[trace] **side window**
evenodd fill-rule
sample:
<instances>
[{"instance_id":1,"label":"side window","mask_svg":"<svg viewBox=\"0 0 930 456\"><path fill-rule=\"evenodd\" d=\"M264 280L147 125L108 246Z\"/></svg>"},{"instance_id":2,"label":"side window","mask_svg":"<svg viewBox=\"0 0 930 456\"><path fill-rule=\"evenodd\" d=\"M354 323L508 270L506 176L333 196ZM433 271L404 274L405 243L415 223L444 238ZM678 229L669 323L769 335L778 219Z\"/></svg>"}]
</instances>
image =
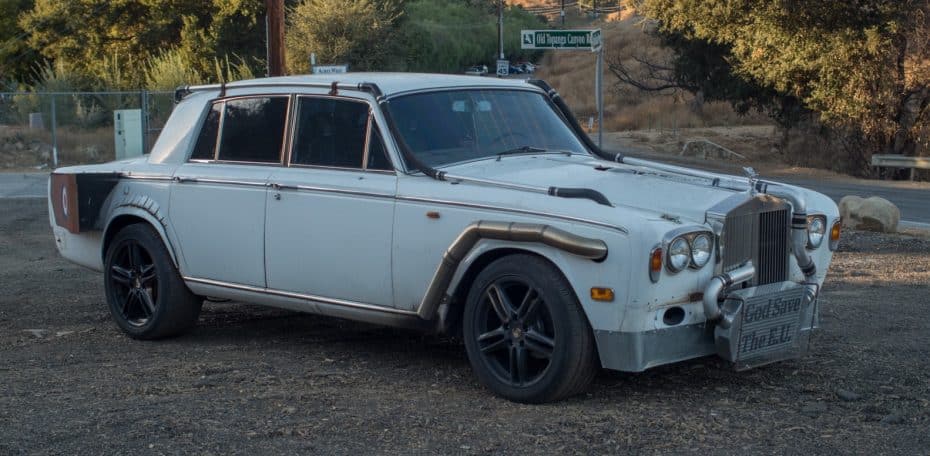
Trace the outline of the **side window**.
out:
<instances>
[{"instance_id":1,"label":"side window","mask_svg":"<svg viewBox=\"0 0 930 456\"><path fill-rule=\"evenodd\" d=\"M378 128L373 124L370 132L368 158L366 169L383 170L393 170L392 166L387 154L387 152Z\"/></svg>"},{"instance_id":2,"label":"side window","mask_svg":"<svg viewBox=\"0 0 930 456\"><path fill-rule=\"evenodd\" d=\"M256 97L228 100L225 104L218 156L218 160L268 163L280 163L286 121L288 102L288 97Z\"/></svg>"},{"instance_id":3,"label":"side window","mask_svg":"<svg viewBox=\"0 0 930 456\"><path fill-rule=\"evenodd\" d=\"M291 160L291 164L352 168L361 168L368 128L369 108L367 103L323 98L300 97L298 101L298 115L294 143Z\"/></svg>"},{"instance_id":4,"label":"side window","mask_svg":"<svg viewBox=\"0 0 930 456\"><path fill-rule=\"evenodd\" d=\"M198 138L191 156L191 160L213 160L215 157L217 136L219 131L220 118L223 106L222 102L213 104L207 115L198 137Z\"/></svg>"}]
</instances>

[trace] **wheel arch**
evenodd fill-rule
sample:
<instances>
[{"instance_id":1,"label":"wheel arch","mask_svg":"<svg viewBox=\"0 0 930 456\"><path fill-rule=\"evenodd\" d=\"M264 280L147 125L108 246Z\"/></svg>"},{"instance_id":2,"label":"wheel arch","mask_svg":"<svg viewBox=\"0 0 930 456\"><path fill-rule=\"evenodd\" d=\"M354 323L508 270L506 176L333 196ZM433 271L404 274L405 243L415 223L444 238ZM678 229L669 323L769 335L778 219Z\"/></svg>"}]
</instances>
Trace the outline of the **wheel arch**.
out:
<instances>
[{"instance_id":1,"label":"wheel arch","mask_svg":"<svg viewBox=\"0 0 930 456\"><path fill-rule=\"evenodd\" d=\"M124 228L130 225L142 223L148 225L155 230L169 253L171 260L175 267L179 267L179 263L172 245L163 226L157 218L148 212L137 207L131 206L121 206L114 213L107 225L104 234L101 246L101 257L104 261L111 242L118 232Z\"/></svg>"},{"instance_id":2,"label":"wheel arch","mask_svg":"<svg viewBox=\"0 0 930 456\"><path fill-rule=\"evenodd\" d=\"M531 245L524 245L518 246L506 245L482 248L479 244L462 263L456 273L448 291L450 299L448 308L444 318L444 332L457 336L461 335L461 322L468 293L478 275L489 265L495 261L504 257L517 254L524 254L537 257L549 263L571 283L566 273L553 258ZM576 299L581 299L577 295L577 291L572 286L572 290L576 295ZM559 256L559 251L553 253ZM584 318L588 318L586 312Z\"/></svg>"}]
</instances>

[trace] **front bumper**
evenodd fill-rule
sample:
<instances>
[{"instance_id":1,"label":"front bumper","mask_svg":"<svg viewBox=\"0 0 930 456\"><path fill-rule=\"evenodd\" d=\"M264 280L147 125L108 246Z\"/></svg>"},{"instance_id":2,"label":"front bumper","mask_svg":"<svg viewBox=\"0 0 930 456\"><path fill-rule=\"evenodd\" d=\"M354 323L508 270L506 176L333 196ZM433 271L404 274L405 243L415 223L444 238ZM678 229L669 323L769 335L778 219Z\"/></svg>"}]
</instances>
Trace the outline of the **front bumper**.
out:
<instances>
[{"instance_id":1,"label":"front bumper","mask_svg":"<svg viewBox=\"0 0 930 456\"><path fill-rule=\"evenodd\" d=\"M738 371L782 360L801 357L808 351L811 332L819 327L817 287L811 284L800 284L789 281L727 292L720 310L723 315L719 322L710 321L640 332L594 331L602 366L607 369L631 372L640 372L653 367L699 357L715 354L733 363Z\"/></svg>"}]
</instances>

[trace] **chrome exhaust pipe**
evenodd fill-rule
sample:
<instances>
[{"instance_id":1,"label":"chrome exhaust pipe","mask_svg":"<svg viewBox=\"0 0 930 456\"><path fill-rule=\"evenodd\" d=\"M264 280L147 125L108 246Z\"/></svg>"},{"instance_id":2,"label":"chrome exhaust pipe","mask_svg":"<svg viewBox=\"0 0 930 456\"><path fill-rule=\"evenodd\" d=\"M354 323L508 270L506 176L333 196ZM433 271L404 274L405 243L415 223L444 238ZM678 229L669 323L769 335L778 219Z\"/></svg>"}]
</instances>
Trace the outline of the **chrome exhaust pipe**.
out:
<instances>
[{"instance_id":1,"label":"chrome exhaust pipe","mask_svg":"<svg viewBox=\"0 0 930 456\"><path fill-rule=\"evenodd\" d=\"M493 239L514 242L528 242L541 243L569 253L596 261L601 261L607 257L608 250L605 241L579 236L547 225L488 221L479 221L468 225L446 251L421 302L417 311L419 317L426 320L432 319L443 299L459 264L480 239Z\"/></svg>"},{"instance_id":2,"label":"chrome exhaust pipe","mask_svg":"<svg viewBox=\"0 0 930 456\"><path fill-rule=\"evenodd\" d=\"M718 275L713 277L705 288L703 296L703 307L706 319L711 320L720 320L720 326L728 328L732 322L732 317L728 319L722 312L718 303L722 293L729 287L751 280L755 275L755 268L751 261L732 271Z\"/></svg>"}]
</instances>

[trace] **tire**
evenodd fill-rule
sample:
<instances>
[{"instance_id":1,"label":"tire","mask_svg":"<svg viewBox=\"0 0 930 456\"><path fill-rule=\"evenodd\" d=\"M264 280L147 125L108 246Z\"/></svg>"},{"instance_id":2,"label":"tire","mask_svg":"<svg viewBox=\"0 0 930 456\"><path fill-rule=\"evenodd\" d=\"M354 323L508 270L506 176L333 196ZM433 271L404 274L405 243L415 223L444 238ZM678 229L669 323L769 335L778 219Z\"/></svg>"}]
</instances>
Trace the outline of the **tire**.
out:
<instances>
[{"instance_id":1,"label":"tire","mask_svg":"<svg viewBox=\"0 0 930 456\"><path fill-rule=\"evenodd\" d=\"M115 236L106 253L104 276L106 298L111 315L119 327L131 338L148 340L176 336L191 328L197 321L203 301L189 291L173 263L167 250L159 236L152 228L144 224L133 224L122 229Z\"/></svg>"},{"instance_id":2,"label":"tire","mask_svg":"<svg viewBox=\"0 0 930 456\"><path fill-rule=\"evenodd\" d=\"M480 382L496 394L512 401L526 403L542 403L554 401L583 392L590 383L598 369L596 350L592 332L579 302L567 280L555 266L540 257L524 254L514 254L497 260L486 267L476 278L469 291L463 317L463 336L469 360Z\"/></svg>"}]
</instances>

